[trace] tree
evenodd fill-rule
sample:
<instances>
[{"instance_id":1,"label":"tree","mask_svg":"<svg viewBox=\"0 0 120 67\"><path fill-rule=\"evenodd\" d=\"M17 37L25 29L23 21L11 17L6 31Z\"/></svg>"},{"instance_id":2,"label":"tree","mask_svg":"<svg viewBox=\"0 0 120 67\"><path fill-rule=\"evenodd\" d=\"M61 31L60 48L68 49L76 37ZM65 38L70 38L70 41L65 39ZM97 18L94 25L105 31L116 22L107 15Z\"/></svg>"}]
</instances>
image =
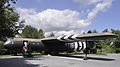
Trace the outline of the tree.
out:
<instances>
[{"instance_id":1,"label":"tree","mask_svg":"<svg viewBox=\"0 0 120 67\"><path fill-rule=\"evenodd\" d=\"M93 30L92 33L99 33L95 30Z\"/></svg>"},{"instance_id":2,"label":"tree","mask_svg":"<svg viewBox=\"0 0 120 67\"><path fill-rule=\"evenodd\" d=\"M51 33L50 34L48 37L54 37L54 33L53 32Z\"/></svg>"},{"instance_id":3,"label":"tree","mask_svg":"<svg viewBox=\"0 0 120 67\"><path fill-rule=\"evenodd\" d=\"M92 33L92 31L90 30L86 33Z\"/></svg>"},{"instance_id":4,"label":"tree","mask_svg":"<svg viewBox=\"0 0 120 67\"><path fill-rule=\"evenodd\" d=\"M41 38L45 38L44 33L45 32L41 29L40 28L38 32L40 40Z\"/></svg>"},{"instance_id":5,"label":"tree","mask_svg":"<svg viewBox=\"0 0 120 67\"><path fill-rule=\"evenodd\" d=\"M102 41L102 44L103 48L102 48L104 52L109 53L120 53L120 31L118 30L111 29L112 33L113 33L117 35L118 35L118 37L110 39L109 39ZM109 32L108 29L106 29L102 32Z\"/></svg>"},{"instance_id":6,"label":"tree","mask_svg":"<svg viewBox=\"0 0 120 67\"><path fill-rule=\"evenodd\" d=\"M16 4L16 1L18 0L0 0L0 8L8 8L12 5L10 5L11 2L15 4Z\"/></svg>"},{"instance_id":7,"label":"tree","mask_svg":"<svg viewBox=\"0 0 120 67\"><path fill-rule=\"evenodd\" d=\"M24 22L19 20L19 16L17 12L15 12L13 7L9 7L12 6L10 4L12 1L15 5L16 1L14 0L0 0L0 40L4 41L8 38L13 37L15 37L15 35L19 34L18 30L19 30L23 27L21 26L23 23Z\"/></svg>"},{"instance_id":8,"label":"tree","mask_svg":"<svg viewBox=\"0 0 120 67\"><path fill-rule=\"evenodd\" d=\"M44 38L44 33L42 29L39 29L39 30L29 25L25 26L25 27L22 31L22 37L27 38L36 38L37 39Z\"/></svg>"},{"instance_id":9,"label":"tree","mask_svg":"<svg viewBox=\"0 0 120 67\"><path fill-rule=\"evenodd\" d=\"M108 29L106 29L101 32L109 32Z\"/></svg>"},{"instance_id":10,"label":"tree","mask_svg":"<svg viewBox=\"0 0 120 67\"><path fill-rule=\"evenodd\" d=\"M118 30L111 29L112 33L116 34L118 36L114 39L111 40L114 42L113 47L116 53L120 53L120 31Z\"/></svg>"}]
</instances>

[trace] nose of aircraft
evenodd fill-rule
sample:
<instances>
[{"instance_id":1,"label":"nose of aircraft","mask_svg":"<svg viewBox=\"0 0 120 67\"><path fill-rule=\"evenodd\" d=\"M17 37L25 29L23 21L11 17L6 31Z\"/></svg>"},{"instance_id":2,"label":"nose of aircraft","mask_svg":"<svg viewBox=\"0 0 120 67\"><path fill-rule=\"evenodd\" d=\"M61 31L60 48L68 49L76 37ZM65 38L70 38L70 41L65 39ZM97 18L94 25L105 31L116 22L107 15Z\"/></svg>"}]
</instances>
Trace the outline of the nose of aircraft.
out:
<instances>
[{"instance_id":1,"label":"nose of aircraft","mask_svg":"<svg viewBox=\"0 0 120 67\"><path fill-rule=\"evenodd\" d=\"M9 48L10 45L12 41L10 40L12 39L8 39L4 44L4 48L7 48L5 49Z\"/></svg>"},{"instance_id":2,"label":"nose of aircraft","mask_svg":"<svg viewBox=\"0 0 120 67\"><path fill-rule=\"evenodd\" d=\"M10 44L10 42L12 41L8 40L3 44L5 45Z\"/></svg>"}]
</instances>

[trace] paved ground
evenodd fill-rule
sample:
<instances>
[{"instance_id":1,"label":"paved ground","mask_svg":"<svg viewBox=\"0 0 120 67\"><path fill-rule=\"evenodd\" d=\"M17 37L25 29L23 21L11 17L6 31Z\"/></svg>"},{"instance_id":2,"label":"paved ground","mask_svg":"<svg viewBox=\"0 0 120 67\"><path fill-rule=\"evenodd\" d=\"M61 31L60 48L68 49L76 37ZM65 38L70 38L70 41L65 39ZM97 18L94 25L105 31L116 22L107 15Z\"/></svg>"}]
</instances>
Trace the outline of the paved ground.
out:
<instances>
[{"instance_id":1,"label":"paved ground","mask_svg":"<svg viewBox=\"0 0 120 67\"><path fill-rule=\"evenodd\" d=\"M82 60L83 55L77 56L79 55L73 55L68 57L62 56L36 56L32 58L24 58L21 56L16 56L4 58L0 58L0 67L120 67L120 54L110 54L107 56L103 56L91 55L87 55L89 56L88 59L89 60Z\"/></svg>"}]
</instances>

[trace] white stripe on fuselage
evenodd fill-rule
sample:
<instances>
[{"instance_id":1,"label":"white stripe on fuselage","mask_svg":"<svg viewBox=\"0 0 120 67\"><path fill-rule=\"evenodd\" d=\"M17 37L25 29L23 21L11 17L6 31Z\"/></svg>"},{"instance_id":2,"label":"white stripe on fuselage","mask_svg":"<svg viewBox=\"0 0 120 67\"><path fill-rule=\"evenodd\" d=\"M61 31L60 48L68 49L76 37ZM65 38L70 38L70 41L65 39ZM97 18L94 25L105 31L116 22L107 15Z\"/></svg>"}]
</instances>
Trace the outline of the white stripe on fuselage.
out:
<instances>
[{"instance_id":1,"label":"white stripe on fuselage","mask_svg":"<svg viewBox=\"0 0 120 67\"><path fill-rule=\"evenodd\" d=\"M84 48L83 49L87 48L86 47L86 42L83 42Z\"/></svg>"},{"instance_id":2,"label":"white stripe on fuselage","mask_svg":"<svg viewBox=\"0 0 120 67\"><path fill-rule=\"evenodd\" d=\"M59 36L57 39L61 41L65 41L60 38L65 37L63 36Z\"/></svg>"},{"instance_id":3,"label":"white stripe on fuselage","mask_svg":"<svg viewBox=\"0 0 120 67\"><path fill-rule=\"evenodd\" d=\"M74 50L76 51L78 47L78 43L76 41L75 44L75 49Z\"/></svg>"},{"instance_id":4,"label":"white stripe on fuselage","mask_svg":"<svg viewBox=\"0 0 120 67\"><path fill-rule=\"evenodd\" d=\"M75 38L79 35L77 34L76 34L71 37L71 38L77 41L80 41L80 39Z\"/></svg>"}]
</instances>

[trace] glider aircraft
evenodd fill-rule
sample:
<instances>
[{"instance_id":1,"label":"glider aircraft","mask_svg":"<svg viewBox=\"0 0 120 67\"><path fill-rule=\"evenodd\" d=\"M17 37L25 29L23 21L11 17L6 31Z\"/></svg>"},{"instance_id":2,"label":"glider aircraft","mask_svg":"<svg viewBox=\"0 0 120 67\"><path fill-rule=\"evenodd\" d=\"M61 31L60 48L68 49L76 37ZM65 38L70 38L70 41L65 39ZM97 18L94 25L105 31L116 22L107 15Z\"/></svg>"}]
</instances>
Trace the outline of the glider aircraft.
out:
<instances>
[{"instance_id":1,"label":"glider aircraft","mask_svg":"<svg viewBox=\"0 0 120 67\"><path fill-rule=\"evenodd\" d=\"M66 35L61 36L57 37L53 37L40 39L36 39L22 38L17 38L9 39L5 42L4 47L9 50L15 52L16 55L18 51L19 52L21 51L23 54L24 57L25 53L28 53L28 55L31 55L31 52L35 51L44 52L44 54L47 54L56 55L61 52L72 52L76 51L85 50L85 55L86 54L84 58L85 61L87 58L87 53L86 51L90 49L92 45L93 47L94 45L92 41L100 40L104 40L109 38L113 38L117 36L116 35L112 33L108 32L104 33L96 33L82 34Z\"/></svg>"}]
</instances>

